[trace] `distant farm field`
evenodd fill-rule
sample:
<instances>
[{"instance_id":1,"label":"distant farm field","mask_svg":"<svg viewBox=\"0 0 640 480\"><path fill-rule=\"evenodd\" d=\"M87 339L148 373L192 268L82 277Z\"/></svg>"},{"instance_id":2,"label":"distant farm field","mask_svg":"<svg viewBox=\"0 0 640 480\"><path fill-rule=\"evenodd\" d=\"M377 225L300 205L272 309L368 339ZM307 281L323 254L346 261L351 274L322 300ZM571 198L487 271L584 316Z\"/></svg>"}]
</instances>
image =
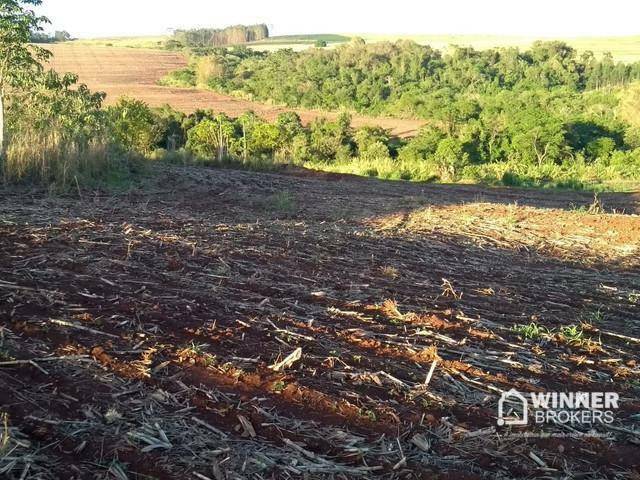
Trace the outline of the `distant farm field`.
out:
<instances>
[{"instance_id":1,"label":"distant farm field","mask_svg":"<svg viewBox=\"0 0 640 480\"><path fill-rule=\"evenodd\" d=\"M517 47L521 49L528 49L539 38L530 36L461 35L414 35L346 34L342 35L332 34L315 34L311 35L296 35L276 36L267 40L250 44L251 48L270 51L285 48L291 48L295 50L303 50L311 47L319 40L326 41L330 47L343 43L354 37L364 38L367 42L394 41L402 39L411 40L424 45L429 45L436 49L445 50L452 45L469 46L481 50L498 47ZM625 36L621 37L593 37L559 38L569 44L580 52L591 51L599 58L609 51L616 61L629 62L640 61L640 36ZM81 40L74 42L80 45L126 47L131 48L158 48L169 36L159 36L157 37L128 37Z\"/></svg>"},{"instance_id":2,"label":"distant farm field","mask_svg":"<svg viewBox=\"0 0 640 480\"><path fill-rule=\"evenodd\" d=\"M78 74L81 82L86 83L91 89L107 93L107 104L113 104L120 96L129 96L143 100L151 106L160 106L167 104L178 110L189 113L197 109L210 109L235 117L247 111L252 111L269 120L274 120L278 114L292 109L239 99L209 91L158 86L157 81L170 72L187 66L187 58L181 53L152 49L112 47L73 42L48 46L54 55L50 65L59 72L73 72ZM413 136L424 122L418 120L404 119L378 118L353 115L353 127L374 125L389 129L397 136ZM329 112L295 109L305 123L319 117L333 118L337 116L337 112Z\"/></svg>"},{"instance_id":3,"label":"distant farm field","mask_svg":"<svg viewBox=\"0 0 640 480\"><path fill-rule=\"evenodd\" d=\"M615 60L625 62L633 62L640 61L640 36L611 37L550 38L542 39L535 37L512 36L474 35L372 35L364 34L355 36L360 36L368 42L391 41L402 39L411 40L424 45L429 45L436 49L445 50L451 45L468 46L481 50L499 47L517 47L523 50L529 48L536 40L559 40L567 43L580 52L591 51L599 58L609 51L613 56Z\"/></svg>"},{"instance_id":4,"label":"distant farm field","mask_svg":"<svg viewBox=\"0 0 640 480\"><path fill-rule=\"evenodd\" d=\"M521 49L527 49L537 40L552 40L529 36L466 35L439 35L417 34L409 35L395 34L374 34L352 33L350 34L319 34L274 36L267 40L249 44L250 48L268 51L286 48L301 50L312 47L319 40L326 41L330 47L349 41L352 37L360 37L370 43L384 41L411 40L424 45L429 45L436 49L445 50L452 45L467 46L482 50L499 47L517 47ZM633 62L640 61L640 36L613 37L590 37L558 38L569 44L580 52L593 51L596 56L600 57L609 51L616 61ZM88 39L78 40L73 43L79 45L124 47L129 48L159 48L170 36L149 36L147 37L123 37Z\"/></svg>"}]
</instances>

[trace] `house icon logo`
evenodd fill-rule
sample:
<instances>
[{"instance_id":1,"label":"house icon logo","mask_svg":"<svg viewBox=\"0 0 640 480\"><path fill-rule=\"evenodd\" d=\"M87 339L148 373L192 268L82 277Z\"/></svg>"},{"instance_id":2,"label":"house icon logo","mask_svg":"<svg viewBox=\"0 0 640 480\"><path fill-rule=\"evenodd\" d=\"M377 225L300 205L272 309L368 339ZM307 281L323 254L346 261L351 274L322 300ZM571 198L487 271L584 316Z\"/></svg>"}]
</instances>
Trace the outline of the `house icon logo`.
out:
<instances>
[{"instance_id":1,"label":"house icon logo","mask_svg":"<svg viewBox=\"0 0 640 480\"><path fill-rule=\"evenodd\" d=\"M526 426L528 423L528 402L525 396L515 389L511 389L510 391L502 393L501 397L498 403L498 413L497 426ZM505 403L515 404L521 408L521 416L514 416L513 413L518 411L518 409L510 408L508 410L508 415L505 411Z\"/></svg>"}]
</instances>

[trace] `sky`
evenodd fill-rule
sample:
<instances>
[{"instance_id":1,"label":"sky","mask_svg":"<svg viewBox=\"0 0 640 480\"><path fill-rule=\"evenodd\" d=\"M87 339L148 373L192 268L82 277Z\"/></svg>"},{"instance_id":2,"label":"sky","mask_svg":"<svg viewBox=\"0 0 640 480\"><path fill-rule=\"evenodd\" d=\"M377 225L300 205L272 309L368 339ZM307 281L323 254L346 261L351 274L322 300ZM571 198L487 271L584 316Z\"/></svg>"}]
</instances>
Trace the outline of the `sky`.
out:
<instances>
[{"instance_id":1,"label":"sky","mask_svg":"<svg viewBox=\"0 0 640 480\"><path fill-rule=\"evenodd\" d=\"M274 35L309 33L426 34L482 34L550 37L640 35L640 2L636 0L550 0L525 1L521 0L317 0L253 0L231 1L201 0L45 0L39 12L49 17L53 24L48 30L65 29L77 38L166 34L171 28L220 27L237 24L267 23Z\"/></svg>"}]
</instances>

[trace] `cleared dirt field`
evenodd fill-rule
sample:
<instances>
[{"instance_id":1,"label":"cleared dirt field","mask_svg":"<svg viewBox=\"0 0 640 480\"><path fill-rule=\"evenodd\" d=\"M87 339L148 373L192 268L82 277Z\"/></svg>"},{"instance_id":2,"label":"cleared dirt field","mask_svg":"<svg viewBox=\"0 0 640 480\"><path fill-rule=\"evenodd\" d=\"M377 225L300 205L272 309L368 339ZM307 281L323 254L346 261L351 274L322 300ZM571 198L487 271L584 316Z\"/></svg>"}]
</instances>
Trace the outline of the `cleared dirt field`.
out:
<instances>
[{"instance_id":1,"label":"cleared dirt field","mask_svg":"<svg viewBox=\"0 0 640 480\"><path fill-rule=\"evenodd\" d=\"M107 92L107 104L115 102L121 96L125 95L141 99L153 106L161 106L167 104L180 111L190 113L197 109L211 109L236 117L250 110L269 120L274 120L279 113L294 110L234 98L210 91L164 87L157 85L157 81L170 72L187 66L187 60L181 53L169 52L158 50L125 48L75 44L71 42L46 46L54 55L51 66L58 71L78 73L81 81L94 90ZM405 137L414 135L423 123L417 120L408 120L370 117L354 115L352 124L356 127L374 125L389 129L396 135ZM336 118L336 113L296 109L305 124L318 117Z\"/></svg>"},{"instance_id":2,"label":"cleared dirt field","mask_svg":"<svg viewBox=\"0 0 640 480\"><path fill-rule=\"evenodd\" d=\"M82 200L6 191L0 193L0 403L5 414L0 466L4 478L214 479L317 478L531 478L636 479L640 473L640 334L640 224L638 196L614 194L600 198L607 213L588 214L592 198L584 194L384 182L302 172L280 175L161 166L143 190L117 196L83 194ZM553 438L520 438L521 430L496 427L498 396L513 387L524 391L616 391L622 398L613 423L588 433L580 427L543 427ZM527 341L511 327L534 322L550 331ZM561 328L578 325L582 333L571 337Z\"/></svg>"}]
</instances>

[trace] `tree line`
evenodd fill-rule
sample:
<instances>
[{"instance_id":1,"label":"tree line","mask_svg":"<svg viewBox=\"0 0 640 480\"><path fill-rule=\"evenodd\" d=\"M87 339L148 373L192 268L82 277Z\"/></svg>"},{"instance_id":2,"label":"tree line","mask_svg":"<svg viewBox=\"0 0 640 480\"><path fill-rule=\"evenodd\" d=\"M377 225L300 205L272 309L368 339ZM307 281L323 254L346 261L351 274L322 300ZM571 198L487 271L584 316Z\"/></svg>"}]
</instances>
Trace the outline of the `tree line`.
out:
<instances>
[{"instance_id":1,"label":"tree line","mask_svg":"<svg viewBox=\"0 0 640 480\"><path fill-rule=\"evenodd\" d=\"M30 43L58 43L65 42L73 40L72 35L68 32L64 30L56 31L52 34L47 33L43 32L31 32L30 37Z\"/></svg>"},{"instance_id":2,"label":"tree line","mask_svg":"<svg viewBox=\"0 0 640 480\"><path fill-rule=\"evenodd\" d=\"M190 70L196 72L203 57L224 67L199 80L201 84L226 92L240 91L258 100L268 100L288 106L334 109L347 108L366 113L411 116L431 118L433 106L446 94L461 99L471 99L507 90L517 92L563 88L578 92L625 86L640 79L640 63L628 64L616 63L609 54L598 60L590 51L580 54L563 42L536 42L526 52L515 48L502 48L479 51L472 48L454 47L447 54L410 41L367 43L360 39L355 39L334 49L314 49L298 52L287 49L269 53L253 51L245 48L196 50Z\"/></svg>"},{"instance_id":3,"label":"tree line","mask_svg":"<svg viewBox=\"0 0 640 480\"><path fill-rule=\"evenodd\" d=\"M634 84L640 77L640 64L615 63L609 54L599 59L589 52L580 54L563 42L537 42L527 51L507 48L478 51L471 48L452 48L448 54L408 41L369 44L357 39L334 49L312 49L302 52L283 50L271 53L255 52L245 48L211 49L194 52L189 68L173 73L163 81L168 84L205 87L226 93L289 106L335 110L344 109L366 113L426 119L427 127L404 148L379 157L387 170L396 162L398 175L404 176L399 161L441 166L418 176L454 180L468 177L516 182L521 178L540 184L565 172L564 176L583 177L589 181L606 174L595 169L613 159L621 165L631 158L636 158L640 140L638 113L625 99L632 97L637 89ZM360 173L362 169L353 164L343 169Z\"/></svg>"},{"instance_id":4,"label":"tree line","mask_svg":"<svg viewBox=\"0 0 640 480\"><path fill-rule=\"evenodd\" d=\"M91 91L72 74L61 75L43 68L50 52L29 42L32 31L41 31L46 20L25 7L40 4L40 0L3 0L0 15L0 91L0 165L5 181L36 181L63 188L116 175L129 176L143 158L201 164L229 164L254 168L273 168L282 163L391 179L450 181L470 180L492 183L582 187L596 182L640 179L640 87L624 85L634 79L636 65L613 65L607 60L578 60L574 51L560 43L538 44L531 51L513 54L509 63L496 51L487 53L466 50L444 56L439 52L407 42L368 46L358 42L337 49L330 57L341 58L338 72L330 62L306 62L326 53L317 49L305 54L283 51L271 54L253 53L244 48L210 50L195 59L191 68L171 77L173 81L205 82L213 88L243 87L266 75L264 65L281 64L282 57L299 64L290 66L292 72L306 67L305 81L294 90L300 95L313 95L314 86L324 89L327 82L331 87L324 96L310 97L334 107L344 107L334 99L343 97L348 106L361 97L367 100L360 109L369 112L419 112L428 122L414 139L396 139L386 130L373 127L353 129L347 112L334 120L318 119L305 126L294 112L284 113L271 123L249 112L235 119L212 111L199 111L187 116L168 107L154 110L143 102L126 98L109 107L103 106L104 94ZM368 102L376 88L375 78L384 78L385 97L373 107ZM363 96L343 96L339 85L348 85ZM287 78L281 77L282 89L274 87L274 95L287 89ZM480 58L490 59L491 69L480 68ZM421 52L422 62L414 62L416 53ZM400 78L415 80L399 86ZM247 71L249 65L260 66L257 70Z\"/></svg>"},{"instance_id":5,"label":"tree line","mask_svg":"<svg viewBox=\"0 0 640 480\"><path fill-rule=\"evenodd\" d=\"M170 47L215 47L229 45L239 45L256 41L263 40L269 37L269 30L266 24L258 24L249 26L241 25L232 26L222 29L206 28L183 30L175 30L172 41L166 46Z\"/></svg>"}]
</instances>

